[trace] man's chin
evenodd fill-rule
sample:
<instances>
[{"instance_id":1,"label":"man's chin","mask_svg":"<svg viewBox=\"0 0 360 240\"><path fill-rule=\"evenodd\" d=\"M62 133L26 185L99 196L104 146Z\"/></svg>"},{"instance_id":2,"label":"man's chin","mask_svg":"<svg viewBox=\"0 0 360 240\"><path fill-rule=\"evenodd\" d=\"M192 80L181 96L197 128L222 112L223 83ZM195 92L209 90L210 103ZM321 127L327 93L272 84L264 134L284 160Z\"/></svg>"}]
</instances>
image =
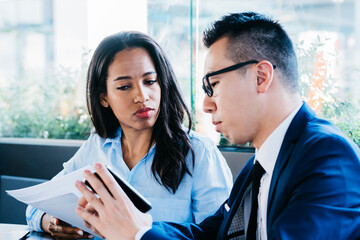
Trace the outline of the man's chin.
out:
<instances>
[{"instance_id":1,"label":"man's chin","mask_svg":"<svg viewBox=\"0 0 360 240\"><path fill-rule=\"evenodd\" d=\"M236 145L240 145L248 143L248 141L243 141L245 140L235 138L230 136L225 136L224 134L224 136L231 144Z\"/></svg>"},{"instance_id":2,"label":"man's chin","mask_svg":"<svg viewBox=\"0 0 360 240\"><path fill-rule=\"evenodd\" d=\"M233 138L230 138L232 137L224 134L223 133L223 137L227 139L231 144L235 144L237 143L233 143L235 142Z\"/></svg>"}]
</instances>

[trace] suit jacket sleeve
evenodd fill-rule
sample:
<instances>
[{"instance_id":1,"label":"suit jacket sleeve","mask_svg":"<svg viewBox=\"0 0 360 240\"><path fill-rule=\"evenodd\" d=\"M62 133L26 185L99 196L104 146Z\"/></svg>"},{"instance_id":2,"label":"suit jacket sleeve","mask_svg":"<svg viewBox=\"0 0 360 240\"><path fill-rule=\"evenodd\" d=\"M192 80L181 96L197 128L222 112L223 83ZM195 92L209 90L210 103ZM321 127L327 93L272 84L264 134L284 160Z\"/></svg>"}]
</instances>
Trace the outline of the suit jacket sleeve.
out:
<instances>
[{"instance_id":1,"label":"suit jacket sleeve","mask_svg":"<svg viewBox=\"0 0 360 240\"><path fill-rule=\"evenodd\" d=\"M177 239L194 239L207 240L216 239L219 229L223 219L223 204L217 212L213 215L207 218L199 224L180 224L168 222L155 222L150 230L145 233L141 239L144 240L151 240L155 239L159 240Z\"/></svg>"}]
</instances>

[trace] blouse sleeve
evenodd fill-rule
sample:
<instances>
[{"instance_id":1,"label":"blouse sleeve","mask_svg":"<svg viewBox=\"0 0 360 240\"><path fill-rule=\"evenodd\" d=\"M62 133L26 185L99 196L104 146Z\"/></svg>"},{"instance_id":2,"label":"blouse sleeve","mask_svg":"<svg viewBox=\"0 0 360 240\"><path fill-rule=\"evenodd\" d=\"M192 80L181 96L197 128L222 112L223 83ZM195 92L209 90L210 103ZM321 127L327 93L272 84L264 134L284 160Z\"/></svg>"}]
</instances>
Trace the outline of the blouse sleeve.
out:
<instances>
[{"instance_id":1,"label":"blouse sleeve","mask_svg":"<svg viewBox=\"0 0 360 240\"><path fill-rule=\"evenodd\" d=\"M79 148L79 149L73 157L68 161L63 164L64 169L61 171L55 176L52 178L54 179L74 171L88 164L87 157L91 151L93 144L94 144L93 135ZM42 232L43 230L41 227L41 223L42 217L46 213L42 211L29 205L26 210L26 220L28 225L31 230Z\"/></svg>"},{"instance_id":2,"label":"blouse sleeve","mask_svg":"<svg viewBox=\"0 0 360 240\"><path fill-rule=\"evenodd\" d=\"M223 202L229 197L233 182L232 174L228 166L226 161L214 143L208 138L206 142L196 146L193 146L195 154L195 168L193 174L192 201L192 209L194 218L196 223L200 223L203 219L215 213Z\"/></svg>"},{"instance_id":3,"label":"blouse sleeve","mask_svg":"<svg viewBox=\"0 0 360 240\"><path fill-rule=\"evenodd\" d=\"M42 211L29 205L28 206L26 210L26 218L27 224L31 230L42 232L43 230L41 226L41 222L42 218L45 213L45 212ZM57 174L54 178L57 177L64 175L65 170L63 170Z\"/></svg>"}]
</instances>

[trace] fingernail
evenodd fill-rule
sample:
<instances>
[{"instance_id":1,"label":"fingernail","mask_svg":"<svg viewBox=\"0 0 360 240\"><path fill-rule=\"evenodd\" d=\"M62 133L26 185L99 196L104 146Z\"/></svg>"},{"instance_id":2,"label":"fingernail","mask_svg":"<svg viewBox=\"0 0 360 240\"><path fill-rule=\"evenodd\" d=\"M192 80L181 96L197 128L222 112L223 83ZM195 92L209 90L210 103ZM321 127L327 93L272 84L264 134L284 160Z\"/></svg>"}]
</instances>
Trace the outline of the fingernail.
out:
<instances>
[{"instance_id":1,"label":"fingernail","mask_svg":"<svg viewBox=\"0 0 360 240\"><path fill-rule=\"evenodd\" d=\"M92 235L88 235L88 238L94 238L94 236Z\"/></svg>"},{"instance_id":2,"label":"fingernail","mask_svg":"<svg viewBox=\"0 0 360 240\"><path fill-rule=\"evenodd\" d=\"M79 180L76 180L75 185L78 187L80 187L82 184L83 183Z\"/></svg>"},{"instance_id":3,"label":"fingernail","mask_svg":"<svg viewBox=\"0 0 360 240\"><path fill-rule=\"evenodd\" d=\"M95 167L96 169L100 169L101 165L100 163L95 163Z\"/></svg>"},{"instance_id":4,"label":"fingernail","mask_svg":"<svg viewBox=\"0 0 360 240\"><path fill-rule=\"evenodd\" d=\"M83 231L81 230L80 230L76 233L79 233L77 234L82 236L83 235Z\"/></svg>"},{"instance_id":5,"label":"fingernail","mask_svg":"<svg viewBox=\"0 0 360 240\"><path fill-rule=\"evenodd\" d=\"M51 220L50 220L52 224L56 225L56 219L55 218L51 218Z\"/></svg>"}]
</instances>

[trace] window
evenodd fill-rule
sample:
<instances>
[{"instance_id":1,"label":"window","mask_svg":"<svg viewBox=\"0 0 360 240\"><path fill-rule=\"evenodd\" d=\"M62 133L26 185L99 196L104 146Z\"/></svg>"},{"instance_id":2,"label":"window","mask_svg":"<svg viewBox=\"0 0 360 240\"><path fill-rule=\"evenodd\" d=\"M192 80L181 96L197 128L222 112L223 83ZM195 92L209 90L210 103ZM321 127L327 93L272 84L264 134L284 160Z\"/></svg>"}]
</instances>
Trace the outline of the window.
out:
<instances>
[{"instance_id":1,"label":"window","mask_svg":"<svg viewBox=\"0 0 360 240\"><path fill-rule=\"evenodd\" d=\"M228 145L213 129L209 115L202 112L202 101L204 94L201 88L201 82L206 51L202 43L202 32L212 22L228 12L258 11L280 21L292 38L298 55L302 97L322 116L331 120L356 142L360 144L359 83L357 76L360 66L355 56L360 56L360 27L358 23L360 14L360 2L355 0L306 0L302 1L234 0L219 1L215 0L186 0L171 1L149 0L122 1L112 0L101 1L91 0L1 0L0 8L0 137L22 137L86 139L92 126L85 105L85 86L86 70L93 51L102 38L110 34L124 30L137 30L147 33L156 39L168 54L188 104L192 110L196 130L207 135L221 145Z\"/></svg>"}]
</instances>

